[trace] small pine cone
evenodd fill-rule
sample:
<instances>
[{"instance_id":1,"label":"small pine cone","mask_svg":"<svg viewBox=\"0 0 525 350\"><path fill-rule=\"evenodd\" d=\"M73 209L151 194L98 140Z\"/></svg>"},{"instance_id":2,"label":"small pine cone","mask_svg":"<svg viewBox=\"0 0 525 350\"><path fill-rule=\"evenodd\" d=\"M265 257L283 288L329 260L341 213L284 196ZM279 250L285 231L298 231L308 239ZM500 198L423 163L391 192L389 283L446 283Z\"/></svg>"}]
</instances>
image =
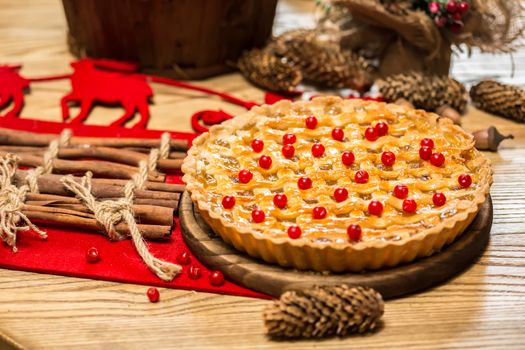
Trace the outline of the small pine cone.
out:
<instances>
[{"instance_id":1,"label":"small pine cone","mask_svg":"<svg viewBox=\"0 0 525 350\"><path fill-rule=\"evenodd\" d=\"M525 89L515 86L505 84L494 81L487 80L479 83L471 88L470 92L470 96L474 105L480 109L506 118L513 119L519 122L525 122Z\"/></svg>"},{"instance_id":2,"label":"small pine cone","mask_svg":"<svg viewBox=\"0 0 525 350\"><path fill-rule=\"evenodd\" d=\"M410 102L416 107L430 111L435 111L443 105L447 105L455 109L461 113L465 112L468 101L465 87L457 81L447 76L427 76L420 73L410 72L409 73L399 74L388 77L378 82L379 89L384 98L390 101L395 101L401 98L405 99Z\"/></svg>"},{"instance_id":3,"label":"small pine cone","mask_svg":"<svg viewBox=\"0 0 525 350\"><path fill-rule=\"evenodd\" d=\"M280 58L267 50L253 49L242 54L238 62L238 68L244 76L254 84L266 89L273 91L291 91L302 81L302 75L299 69L285 62Z\"/></svg>"},{"instance_id":4,"label":"small pine cone","mask_svg":"<svg viewBox=\"0 0 525 350\"><path fill-rule=\"evenodd\" d=\"M341 50L339 44L329 39L323 39L322 35L313 30L305 30L301 29L287 32L276 38L269 44L268 49L273 51L295 65L300 68L305 80L330 88L350 88L362 92L367 91L373 83L370 66L366 60L353 52L345 52Z\"/></svg>"},{"instance_id":5,"label":"small pine cone","mask_svg":"<svg viewBox=\"0 0 525 350\"><path fill-rule=\"evenodd\" d=\"M280 338L319 338L336 335L343 336L353 333L362 333L373 330L384 311L384 305L381 295L373 289L360 287L352 288L345 285L335 286L317 287L307 290L286 292L277 300L268 305L263 314L263 318L268 335Z\"/></svg>"}]
</instances>

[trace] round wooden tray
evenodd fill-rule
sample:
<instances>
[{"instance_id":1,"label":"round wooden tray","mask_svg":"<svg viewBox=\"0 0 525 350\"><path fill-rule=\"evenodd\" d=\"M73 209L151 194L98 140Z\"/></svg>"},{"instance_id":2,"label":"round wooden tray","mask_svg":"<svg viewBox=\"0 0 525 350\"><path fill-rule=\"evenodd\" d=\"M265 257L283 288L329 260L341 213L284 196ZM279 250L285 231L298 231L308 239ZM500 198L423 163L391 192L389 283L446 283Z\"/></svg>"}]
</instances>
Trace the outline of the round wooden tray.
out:
<instances>
[{"instance_id":1,"label":"round wooden tray","mask_svg":"<svg viewBox=\"0 0 525 350\"><path fill-rule=\"evenodd\" d=\"M222 271L229 280L249 288L277 297L285 291L309 288L315 285L324 285L343 284L372 287L381 293L385 299L403 296L435 286L451 278L467 268L482 254L489 241L493 212L490 196L480 210L476 218L459 239L444 249L441 253L404 265L388 269L359 273L325 274L309 271L300 271L269 264L238 251L226 243L212 231L195 210L188 192L182 196L179 208L180 222L184 239L195 256L209 268Z\"/></svg>"}]
</instances>

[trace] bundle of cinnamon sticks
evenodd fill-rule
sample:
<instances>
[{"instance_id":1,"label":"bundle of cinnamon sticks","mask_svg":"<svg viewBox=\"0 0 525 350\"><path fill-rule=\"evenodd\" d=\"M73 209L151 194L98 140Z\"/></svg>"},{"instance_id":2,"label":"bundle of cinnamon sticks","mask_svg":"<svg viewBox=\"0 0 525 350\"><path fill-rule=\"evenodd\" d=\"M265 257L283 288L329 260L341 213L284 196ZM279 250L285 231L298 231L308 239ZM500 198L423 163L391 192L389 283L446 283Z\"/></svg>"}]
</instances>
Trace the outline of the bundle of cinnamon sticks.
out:
<instances>
[{"instance_id":1,"label":"bundle of cinnamon sticks","mask_svg":"<svg viewBox=\"0 0 525 350\"><path fill-rule=\"evenodd\" d=\"M103 226L96 221L94 215L70 192L61 183L62 174L79 175L74 179L79 182L87 171L93 172L92 193L98 200L115 200L124 197L124 186L139 170L139 162L148 160L150 150L159 147L160 139L120 138L98 138L72 136L67 147L59 147L57 159L53 160L53 174L45 174L38 177L37 181L39 193L28 193L22 211L32 222L104 232ZM184 191L185 185L165 183L166 173L172 173L179 170L188 147L187 140L170 140L170 152L167 159L158 159L157 170L150 171L143 189L134 189L133 212L144 238L149 239L161 239L170 235L173 223L173 213L177 210L180 194ZM58 135L34 133L0 128L0 156L9 153L14 153L20 158L19 165L30 167L42 166L43 157L50 142L57 139ZM28 171L18 169L13 180L17 186L26 185ZM118 224L115 229L120 233L129 233L126 224Z\"/></svg>"}]
</instances>

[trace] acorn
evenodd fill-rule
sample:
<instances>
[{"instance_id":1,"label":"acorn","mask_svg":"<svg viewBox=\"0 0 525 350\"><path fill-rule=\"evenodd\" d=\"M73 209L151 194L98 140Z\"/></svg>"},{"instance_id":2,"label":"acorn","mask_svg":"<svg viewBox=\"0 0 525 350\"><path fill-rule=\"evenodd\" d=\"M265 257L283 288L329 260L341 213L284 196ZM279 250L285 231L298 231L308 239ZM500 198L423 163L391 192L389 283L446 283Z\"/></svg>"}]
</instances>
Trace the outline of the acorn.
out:
<instances>
[{"instance_id":1,"label":"acorn","mask_svg":"<svg viewBox=\"0 0 525 350\"><path fill-rule=\"evenodd\" d=\"M450 119L457 125L461 125L461 114L455 109L447 105L443 105L436 110L436 113L440 115L441 117Z\"/></svg>"},{"instance_id":2,"label":"acorn","mask_svg":"<svg viewBox=\"0 0 525 350\"><path fill-rule=\"evenodd\" d=\"M413 104L411 102L404 98L400 98L396 100L395 101L394 103L398 105L403 106L408 108L413 109L415 108Z\"/></svg>"},{"instance_id":3,"label":"acorn","mask_svg":"<svg viewBox=\"0 0 525 350\"><path fill-rule=\"evenodd\" d=\"M506 139L514 139L514 136L510 134L506 136L501 134L493 125L487 129L479 130L473 133L474 138L475 142L475 147L479 150L486 150L496 152L500 143Z\"/></svg>"}]
</instances>

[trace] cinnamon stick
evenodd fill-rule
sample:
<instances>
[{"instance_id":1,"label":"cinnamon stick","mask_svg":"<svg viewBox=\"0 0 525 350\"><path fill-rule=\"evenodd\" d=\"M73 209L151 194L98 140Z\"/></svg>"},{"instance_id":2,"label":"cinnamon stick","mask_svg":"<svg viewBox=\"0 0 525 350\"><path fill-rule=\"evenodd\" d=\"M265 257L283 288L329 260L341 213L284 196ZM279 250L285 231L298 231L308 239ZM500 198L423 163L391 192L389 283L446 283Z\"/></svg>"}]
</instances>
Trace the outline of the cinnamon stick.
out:
<instances>
[{"instance_id":1,"label":"cinnamon stick","mask_svg":"<svg viewBox=\"0 0 525 350\"><path fill-rule=\"evenodd\" d=\"M104 227L94 219L81 217L67 214L54 212L52 213L40 211L24 210L23 213L34 223L50 224L65 227L71 227L76 229L89 230L99 232L104 232ZM138 224L139 229L145 239L156 240L163 239L171 235L172 226L158 225ZM115 226L116 231L122 234L130 235L128 227L125 223L120 223Z\"/></svg>"},{"instance_id":2,"label":"cinnamon stick","mask_svg":"<svg viewBox=\"0 0 525 350\"><path fill-rule=\"evenodd\" d=\"M101 146L121 148L126 147L135 147L158 148L160 145L160 138L122 138L100 137L86 137L72 136L69 145L82 145ZM46 134L0 128L0 144L5 145L34 146L47 146L53 140L58 138L58 134ZM170 139L170 149L176 151L185 151L189 148L187 140Z\"/></svg>"}]
</instances>

